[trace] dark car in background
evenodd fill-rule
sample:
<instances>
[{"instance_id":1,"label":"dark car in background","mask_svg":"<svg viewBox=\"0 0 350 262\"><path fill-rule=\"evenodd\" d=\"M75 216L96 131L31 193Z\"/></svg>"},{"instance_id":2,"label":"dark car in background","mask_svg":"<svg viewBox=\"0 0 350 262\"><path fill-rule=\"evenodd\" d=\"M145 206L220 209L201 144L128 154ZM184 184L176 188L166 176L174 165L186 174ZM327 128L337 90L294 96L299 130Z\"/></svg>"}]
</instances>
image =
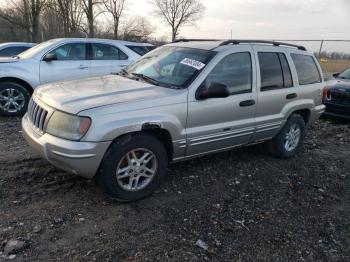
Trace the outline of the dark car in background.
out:
<instances>
[{"instance_id":1,"label":"dark car in background","mask_svg":"<svg viewBox=\"0 0 350 262\"><path fill-rule=\"evenodd\" d=\"M4 43L0 44L0 57L10 57L15 56L21 53L34 46L36 45L32 43L13 42L11 43Z\"/></svg>"},{"instance_id":2,"label":"dark car in background","mask_svg":"<svg viewBox=\"0 0 350 262\"><path fill-rule=\"evenodd\" d=\"M324 103L326 108L324 115L332 116L349 119L350 121L350 67L341 73L337 73L333 74L333 78L327 82L327 87L324 92L325 92L324 97Z\"/></svg>"}]
</instances>

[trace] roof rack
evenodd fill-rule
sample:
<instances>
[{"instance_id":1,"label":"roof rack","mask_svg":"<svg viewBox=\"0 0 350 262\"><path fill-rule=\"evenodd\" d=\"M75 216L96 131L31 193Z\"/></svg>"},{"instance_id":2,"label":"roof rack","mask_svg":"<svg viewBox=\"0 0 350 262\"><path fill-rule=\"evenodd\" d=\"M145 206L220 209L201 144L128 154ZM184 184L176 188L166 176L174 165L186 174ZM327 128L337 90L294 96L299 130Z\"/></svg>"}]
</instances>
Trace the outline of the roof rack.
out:
<instances>
[{"instance_id":1,"label":"roof rack","mask_svg":"<svg viewBox=\"0 0 350 262\"><path fill-rule=\"evenodd\" d=\"M204 42L207 41L222 41L224 40L212 39L179 39L172 42L174 43L183 42L198 41Z\"/></svg>"},{"instance_id":2,"label":"roof rack","mask_svg":"<svg viewBox=\"0 0 350 262\"><path fill-rule=\"evenodd\" d=\"M218 46L222 46L230 44L250 43L267 44L271 44L275 46L281 46L281 45L290 47L294 47L300 50L306 51L306 48L303 46L292 44L280 42L275 41L259 40L227 40L223 42Z\"/></svg>"},{"instance_id":3,"label":"roof rack","mask_svg":"<svg viewBox=\"0 0 350 262\"><path fill-rule=\"evenodd\" d=\"M260 40L236 40L238 39L230 40L208 39L177 39L179 40L175 40L173 43L183 42L198 41L204 41L202 42L209 41L223 41L218 45L221 46L228 45L230 44L237 45L241 43L248 43L267 44L271 44L275 46L281 46L294 47L300 50L306 51L306 49L304 46L292 44L281 42L276 41Z\"/></svg>"}]
</instances>

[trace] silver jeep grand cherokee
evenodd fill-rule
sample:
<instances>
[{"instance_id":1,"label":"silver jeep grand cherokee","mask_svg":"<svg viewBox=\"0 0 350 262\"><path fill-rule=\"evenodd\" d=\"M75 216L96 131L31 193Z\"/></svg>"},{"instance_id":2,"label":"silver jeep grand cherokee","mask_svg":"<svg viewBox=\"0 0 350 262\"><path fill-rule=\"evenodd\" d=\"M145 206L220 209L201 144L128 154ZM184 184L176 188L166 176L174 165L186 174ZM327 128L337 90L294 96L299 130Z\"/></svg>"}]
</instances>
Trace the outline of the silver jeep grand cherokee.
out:
<instances>
[{"instance_id":1,"label":"silver jeep grand cherokee","mask_svg":"<svg viewBox=\"0 0 350 262\"><path fill-rule=\"evenodd\" d=\"M302 144L307 124L312 124L324 110L322 99L324 83L320 67L312 53L306 51L304 47L277 42L238 40L219 41L205 40L181 40L156 49L133 63L120 74L45 85L35 90L27 112L22 121L23 133L28 143L55 166L88 178L94 178L109 196L122 200L129 201L144 198L157 188L166 174L168 163L187 159L244 145L266 141L267 149L277 157L287 158L293 156Z\"/></svg>"}]
</instances>

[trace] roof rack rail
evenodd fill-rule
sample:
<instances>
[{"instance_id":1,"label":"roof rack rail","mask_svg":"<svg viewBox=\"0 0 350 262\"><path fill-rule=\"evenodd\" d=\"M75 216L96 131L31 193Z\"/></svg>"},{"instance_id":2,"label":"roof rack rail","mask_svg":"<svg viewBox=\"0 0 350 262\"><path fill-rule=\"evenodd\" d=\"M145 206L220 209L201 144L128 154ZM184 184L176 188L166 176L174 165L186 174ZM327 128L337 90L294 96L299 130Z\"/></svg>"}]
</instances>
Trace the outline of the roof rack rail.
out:
<instances>
[{"instance_id":1,"label":"roof rack rail","mask_svg":"<svg viewBox=\"0 0 350 262\"><path fill-rule=\"evenodd\" d=\"M292 44L280 42L275 41L259 40L227 40L220 43L219 47L220 46L222 46L230 44L250 43L267 44L271 44L275 46L283 46L294 47L300 50L306 51L306 48L303 46Z\"/></svg>"},{"instance_id":2,"label":"roof rack rail","mask_svg":"<svg viewBox=\"0 0 350 262\"><path fill-rule=\"evenodd\" d=\"M202 41L200 42L204 41L202 42L209 41L222 41L224 40L212 39L179 39L174 41L172 42L174 43L183 42L198 41Z\"/></svg>"}]
</instances>

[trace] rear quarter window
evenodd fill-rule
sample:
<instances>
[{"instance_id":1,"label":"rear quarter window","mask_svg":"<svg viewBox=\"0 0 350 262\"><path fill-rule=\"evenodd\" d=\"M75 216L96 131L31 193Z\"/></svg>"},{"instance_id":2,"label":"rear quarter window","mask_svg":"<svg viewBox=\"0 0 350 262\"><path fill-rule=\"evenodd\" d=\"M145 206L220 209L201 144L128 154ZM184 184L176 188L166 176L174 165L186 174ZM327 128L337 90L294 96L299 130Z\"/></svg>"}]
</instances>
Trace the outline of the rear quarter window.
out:
<instances>
[{"instance_id":1,"label":"rear quarter window","mask_svg":"<svg viewBox=\"0 0 350 262\"><path fill-rule=\"evenodd\" d=\"M321 76L315 61L313 57L308 55L296 54L291 54L292 59L294 63L297 73L299 81L299 85L306 85L310 84L319 83L321 82Z\"/></svg>"}]
</instances>

